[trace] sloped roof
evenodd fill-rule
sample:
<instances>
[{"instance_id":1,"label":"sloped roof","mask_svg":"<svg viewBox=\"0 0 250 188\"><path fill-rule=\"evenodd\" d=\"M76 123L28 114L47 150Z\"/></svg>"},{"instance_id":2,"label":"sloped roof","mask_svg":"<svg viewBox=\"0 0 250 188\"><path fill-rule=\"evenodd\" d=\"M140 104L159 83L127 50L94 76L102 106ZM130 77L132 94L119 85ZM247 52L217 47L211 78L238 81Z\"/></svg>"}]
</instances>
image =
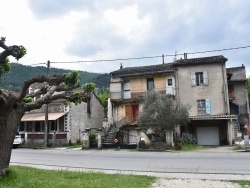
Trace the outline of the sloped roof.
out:
<instances>
[{"instance_id":1,"label":"sloped roof","mask_svg":"<svg viewBox=\"0 0 250 188\"><path fill-rule=\"evenodd\" d=\"M164 64L154 65L146 66L130 67L122 68L118 70L111 72L110 75L114 77L117 76L123 77L132 76L142 75L155 74L165 73L169 72L173 72L174 70L173 63L167 63L169 64Z\"/></svg>"},{"instance_id":2,"label":"sloped roof","mask_svg":"<svg viewBox=\"0 0 250 188\"><path fill-rule=\"evenodd\" d=\"M226 62L228 59L221 55L217 56L203 57L199 58L183 59L178 60L172 63L160 64L156 65L144 66L131 67L121 68L118 70L109 73L113 77L123 77L136 76L154 74L159 74L163 73L174 72L175 65L176 66L182 66L200 64L216 63L221 62Z\"/></svg>"},{"instance_id":3,"label":"sloped roof","mask_svg":"<svg viewBox=\"0 0 250 188\"><path fill-rule=\"evenodd\" d=\"M200 115L198 116L190 116L188 117L192 120L200 120L215 119L235 119L238 117L235 115Z\"/></svg>"},{"instance_id":4,"label":"sloped roof","mask_svg":"<svg viewBox=\"0 0 250 188\"><path fill-rule=\"evenodd\" d=\"M221 55L217 56L203 57L199 58L183 59L178 60L173 64L176 66L180 66L193 64L206 63L224 62L226 62L228 59Z\"/></svg>"},{"instance_id":5,"label":"sloped roof","mask_svg":"<svg viewBox=\"0 0 250 188\"><path fill-rule=\"evenodd\" d=\"M45 119L45 113L31 113L33 114L27 113L29 114L25 114L22 118L21 120L22 122L27 121L44 121ZM62 112L64 113L48 113L48 120L56 120L63 116L64 115L68 113L66 112Z\"/></svg>"}]
</instances>

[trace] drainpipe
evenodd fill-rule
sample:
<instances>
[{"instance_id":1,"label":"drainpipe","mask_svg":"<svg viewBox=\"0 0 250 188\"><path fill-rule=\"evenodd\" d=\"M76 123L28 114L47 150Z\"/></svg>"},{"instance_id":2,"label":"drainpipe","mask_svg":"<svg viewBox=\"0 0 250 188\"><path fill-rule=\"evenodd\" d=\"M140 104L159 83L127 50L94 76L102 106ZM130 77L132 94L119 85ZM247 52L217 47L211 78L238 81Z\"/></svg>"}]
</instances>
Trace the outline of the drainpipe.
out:
<instances>
[{"instance_id":1,"label":"drainpipe","mask_svg":"<svg viewBox=\"0 0 250 188\"><path fill-rule=\"evenodd\" d=\"M175 92L176 90L176 98L177 98L179 102L179 107L180 105L180 101L179 88L179 80L178 73L178 69L175 68L175 74L174 75L176 83Z\"/></svg>"},{"instance_id":2,"label":"drainpipe","mask_svg":"<svg viewBox=\"0 0 250 188\"><path fill-rule=\"evenodd\" d=\"M227 94L228 96L227 83L225 81L225 74L223 64L225 63L222 61L221 60L222 64L222 68L223 82L223 87L224 99L226 111L226 114L230 114L229 109L228 99Z\"/></svg>"},{"instance_id":3,"label":"drainpipe","mask_svg":"<svg viewBox=\"0 0 250 188\"><path fill-rule=\"evenodd\" d=\"M222 64L223 83L223 87L224 99L226 111L226 114L230 114L229 106L228 95L227 82L225 80L225 74L224 67L223 65L226 64L222 61L221 60ZM232 145L233 135L233 130L232 121L228 122L230 121L227 121L227 130L228 128L227 134L228 134L227 136L229 144L230 145Z\"/></svg>"}]
</instances>

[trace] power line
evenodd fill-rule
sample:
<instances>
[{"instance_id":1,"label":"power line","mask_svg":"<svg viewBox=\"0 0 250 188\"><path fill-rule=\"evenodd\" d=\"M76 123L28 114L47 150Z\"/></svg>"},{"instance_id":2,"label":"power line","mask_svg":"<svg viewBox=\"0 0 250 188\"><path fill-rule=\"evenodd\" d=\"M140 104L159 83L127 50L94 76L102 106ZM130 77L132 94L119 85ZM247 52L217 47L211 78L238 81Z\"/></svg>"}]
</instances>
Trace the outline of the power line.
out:
<instances>
[{"instance_id":1,"label":"power line","mask_svg":"<svg viewBox=\"0 0 250 188\"><path fill-rule=\"evenodd\" d=\"M234 50L238 49L249 48L250 46L243 46L245 47L241 47L229 48L216 50L204 51L198 52L186 53L189 54L193 54L206 53L210 52L225 51ZM180 55L179 53L178 55ZM183 55L182 53L181 55Z\"/></svg>"},{"instance_id":2,"label":"power line","mask_svg":"<svg viewBox=\"0 0 250 188\"><path fill-rule=\"evenodd\" d=\"M79 61L63 62L50 62L53 63L81 63L94 62L98 62L113 61L128 60L134 60L143 59L158 58L163 56L150 56L148 57L142 57L126 58L120 58L114 59L98 60L85 60ZM167 56L174 56L172 55L164 55Z\"/></svg>"},{"instance_id":3,"label":"power line","mask_svg":"<svg viewBox=\"0 0 250 188\"><path fill-rule=\"evenodd\" d=\"M184 54L184 53L182 54L170 54L164 55L166 54L161 55L151 56L138 57L126 58L106 59L94 60L81 60L77 61L59 62L55 62L51 61L50 63L59 63L63 64L70 63L85 63L100 62L104 62L121 61L137 60L144 59L150 59L157 58L170 57L183 56ZM250 46L243 46L241 47L237 47L221 49L211 50L204 51L190 52L185 53L187 54L196 54L207 53L223 51L235 50L240 49L249 48ZM39 65L47 65L47 63L45 62L41 63L36 63L28 65L26 66ZM25 64L21 64L24 66L25 66ZM17 66L16 68L18 68Z\"/></svg>"},{"instance_id":4,"label":"power line","mask_svg":"<svg viewBox=\"0 0 250 188\"><path fill-rule=\"evenodd\" d=\"M167 54L168 55L162 54L164 55L150 56L141 57L123 58L110 59L92 60L82 60L78 61L60 62L55 62L51 61L50 63L84 63L99 62L103 62L120 61L136 60L145 59L150 59L157 58L168 57L173 56L171 57L183 55L185 54ZM229 48L213 50L202 51L194 52L187 52L186 54L196 54L213 52L224 51L234 50L246 48L249 48L250 46L242 46L244 47L239 47ZM47 63L42 63L45 64Z\"/></svg>"}]
</instances>

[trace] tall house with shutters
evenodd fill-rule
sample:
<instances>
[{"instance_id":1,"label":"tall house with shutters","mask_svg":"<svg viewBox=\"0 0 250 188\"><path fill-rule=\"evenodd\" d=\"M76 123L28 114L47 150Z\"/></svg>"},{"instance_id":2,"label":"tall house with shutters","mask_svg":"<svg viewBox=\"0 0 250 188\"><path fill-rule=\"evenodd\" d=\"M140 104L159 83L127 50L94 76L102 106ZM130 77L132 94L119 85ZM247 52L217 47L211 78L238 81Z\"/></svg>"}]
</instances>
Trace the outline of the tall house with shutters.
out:
<instances>
[{"instance_id":1,"label":"tall house with shutters","mask_svg":"<svg viewBox=\"0 0 250 188\"><path fill-rule=\"evenodd\" d=\"M112 112L110 117L111 123L118 128L123 129L130 135L136 135L135 128L138 126L137 121L137 116L141 109L143 104L140 100L147 91L153 89L163 94L171 96L182 103L190 105L190 121L187 125L176 130L180 136L184 133L192 134L199 145L215 145L232 144L234 139L237 137L237 132L240 131L239 124L244 125L249 125L249 109L248 105L244 105L244 118L240 118L237 110L231 111L237 107L236 100L243 104L248 104L247 96L243 86L246 81L245 73L237 83L241 82L242 88L235 84L234 91L234 103L229 94L228 83L232 89L232 78L229 83L229 78L233 70L235 74L234 81L240 75L236 69L226 69L226 63L227 59L223 56L212 56L210 57L195 58L187 59L187 58L178 60L172 63L158 65L134 67L123 68L122 65L119 70L110 73L110 91L111 95L110 99ZM126 143L131 143L128 138ZM239 69L244 72L246 70Z\"/></svg>"},{"instance_id":2,"label":"tall house with shutters","mask_svg":"<svg viewBox=\"0 0 250 188\"><path fill-rule=\"evenodd\" d=\"M187 126L182 128L181 132L186 133L192 133L195 137L199 145L216 145L231 144L235 136L234 131L237 126L237 116L230 113L230 109L228 93L227 73L226 64L227 59L223 56L213 56L209 57L186 59L179 60L174 63L177 87L177 98L184 104L190 104L190 124Z\"/></svg>"}]
</instances>

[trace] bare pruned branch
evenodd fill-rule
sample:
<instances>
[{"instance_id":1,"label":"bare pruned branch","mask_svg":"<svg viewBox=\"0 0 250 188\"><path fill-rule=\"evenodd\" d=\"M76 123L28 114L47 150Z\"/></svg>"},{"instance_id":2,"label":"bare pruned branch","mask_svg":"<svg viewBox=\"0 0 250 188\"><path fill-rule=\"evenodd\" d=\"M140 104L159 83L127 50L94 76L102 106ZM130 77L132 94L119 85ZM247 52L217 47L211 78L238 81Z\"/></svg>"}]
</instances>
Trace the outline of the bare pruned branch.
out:
<instances>
[{"instance_id":1,"label":"bare pruned branch","mask_svg":"<svg viewBox=\"0 0 250 188\"><path fill-rule=\"evenodd\" d=\"M42 83L46 82L49 84L47 85L58 86L61 84L59 83L63 83L65 79L63 75L48 75L50 76L44 75L38 75L24 82L23 86L21 90L21 92L18 98L19 103L20 102L26 97L28 89L32 84L37 83ZM59 86L58 88L60 88Z\"/></svg>"}]
</instances>

